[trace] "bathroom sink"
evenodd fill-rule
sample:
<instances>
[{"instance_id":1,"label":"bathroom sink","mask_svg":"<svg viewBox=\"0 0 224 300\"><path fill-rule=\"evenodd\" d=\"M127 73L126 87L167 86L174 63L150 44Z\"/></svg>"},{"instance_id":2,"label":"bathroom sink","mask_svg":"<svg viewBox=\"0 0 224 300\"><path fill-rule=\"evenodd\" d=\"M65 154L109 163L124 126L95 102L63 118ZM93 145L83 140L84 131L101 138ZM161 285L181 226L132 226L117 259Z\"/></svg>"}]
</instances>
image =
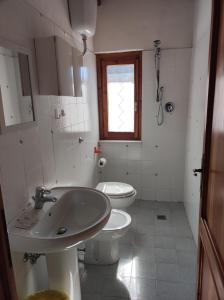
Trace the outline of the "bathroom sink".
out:
<instances>
[{"instance_id":1,"label":"bathroom sink","mask_svg":"<svg viewBox=\"0 0 224 300\"><path fill-rule=\"evenodd\" d=\"M104 194L94 189L79 187L62 187L60 188L55 188L51 190L52 195L58 199L55 203L46 203L42 209L37 209L30 207L24 210L22 214L9 224L8 229L11 248L15 251L39 253L49 253L58 252L69 249L79 243L96 235L105 225L109 219L111 210L109 198Z\"/></svg>"}]
</instances>

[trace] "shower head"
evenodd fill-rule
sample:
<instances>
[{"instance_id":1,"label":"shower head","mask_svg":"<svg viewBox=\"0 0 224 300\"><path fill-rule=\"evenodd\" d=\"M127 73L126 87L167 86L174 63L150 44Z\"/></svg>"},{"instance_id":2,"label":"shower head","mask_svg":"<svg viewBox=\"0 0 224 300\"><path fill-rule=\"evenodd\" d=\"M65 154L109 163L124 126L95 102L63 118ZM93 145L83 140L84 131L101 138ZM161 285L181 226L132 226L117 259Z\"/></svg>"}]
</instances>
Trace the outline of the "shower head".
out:
<instances>
[{"instance_id":1,"label":"shower head","mask_svg":"<svg viewBox=\"0 0 224 300\"><path fill-rule=\"evenodd\" d=\"M153 43L155 48L160 48L161 42L160 40L154 40Z\"/></svg>"}]
</instances>

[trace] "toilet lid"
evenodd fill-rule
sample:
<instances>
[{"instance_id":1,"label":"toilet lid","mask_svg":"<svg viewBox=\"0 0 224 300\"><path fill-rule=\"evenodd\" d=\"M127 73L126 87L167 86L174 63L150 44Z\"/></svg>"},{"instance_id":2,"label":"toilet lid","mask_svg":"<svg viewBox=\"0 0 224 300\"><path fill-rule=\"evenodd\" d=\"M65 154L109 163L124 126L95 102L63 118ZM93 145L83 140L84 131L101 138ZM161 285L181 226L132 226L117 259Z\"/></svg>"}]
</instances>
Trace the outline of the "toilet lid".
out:
<instances>
[{"instance_id":1,"label":"toilet lid","mask_svg":"<svg viewBox=\"0 0 224 300\"><path fill-rule=\"evenodd\" d=\"M99 183L96 188L97 189L106 194L109 196L129 196L135 193L135 189L130 185L125 183L117 182L101 182L103 183Z\"/></svg>"}]
</instances>

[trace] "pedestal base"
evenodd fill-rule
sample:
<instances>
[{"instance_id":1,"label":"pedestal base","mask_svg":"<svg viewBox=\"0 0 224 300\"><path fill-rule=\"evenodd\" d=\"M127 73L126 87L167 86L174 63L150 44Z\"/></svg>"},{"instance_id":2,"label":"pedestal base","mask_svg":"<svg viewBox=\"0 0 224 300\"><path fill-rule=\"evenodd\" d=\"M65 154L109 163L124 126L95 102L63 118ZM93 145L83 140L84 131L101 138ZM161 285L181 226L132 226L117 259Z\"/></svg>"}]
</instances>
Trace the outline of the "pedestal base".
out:
<instances>
[{"instance_id":1,"label":"pedestal base","mask_svg":"<svg viewBox=\"0 0 224 300\"><path fill-rule=\"evenodd\" d=\"M46 254L46 258L48 271L49 285L49 289L62 291L68 295L70 300L81 300L80 281L78 263L77 250L76 246L70 249L62 252Z\"/></svg>"}]
</instances>

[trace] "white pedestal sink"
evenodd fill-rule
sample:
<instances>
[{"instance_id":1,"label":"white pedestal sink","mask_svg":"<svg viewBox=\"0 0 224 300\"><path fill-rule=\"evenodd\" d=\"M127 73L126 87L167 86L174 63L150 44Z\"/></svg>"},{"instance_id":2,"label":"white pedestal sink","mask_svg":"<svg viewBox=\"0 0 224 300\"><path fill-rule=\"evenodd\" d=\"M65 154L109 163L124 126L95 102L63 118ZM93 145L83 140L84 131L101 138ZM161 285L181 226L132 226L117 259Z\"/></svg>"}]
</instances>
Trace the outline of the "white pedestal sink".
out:
<instances>
[{"instance_id":1,"label":"white pedestal sink","mask_svg":"<svg viewBox=\"0 0 224 300\"><path fill-rule=\"evenodd\" d=\"M58 199L55 204L46 204L41 210L30 207L24 210L19 217L9 224L8 229L11 248L15 251L37 253L45 253L47 262L49 281L49 288L64 291L70 298L70 300L81 300L77 252L76 246L81 242L94 236L103 228L109 219L111 210L109 198L104 194L94 189L77 187L63 187L52 189L52 195Z\"/></svg>"}]
</instances>

